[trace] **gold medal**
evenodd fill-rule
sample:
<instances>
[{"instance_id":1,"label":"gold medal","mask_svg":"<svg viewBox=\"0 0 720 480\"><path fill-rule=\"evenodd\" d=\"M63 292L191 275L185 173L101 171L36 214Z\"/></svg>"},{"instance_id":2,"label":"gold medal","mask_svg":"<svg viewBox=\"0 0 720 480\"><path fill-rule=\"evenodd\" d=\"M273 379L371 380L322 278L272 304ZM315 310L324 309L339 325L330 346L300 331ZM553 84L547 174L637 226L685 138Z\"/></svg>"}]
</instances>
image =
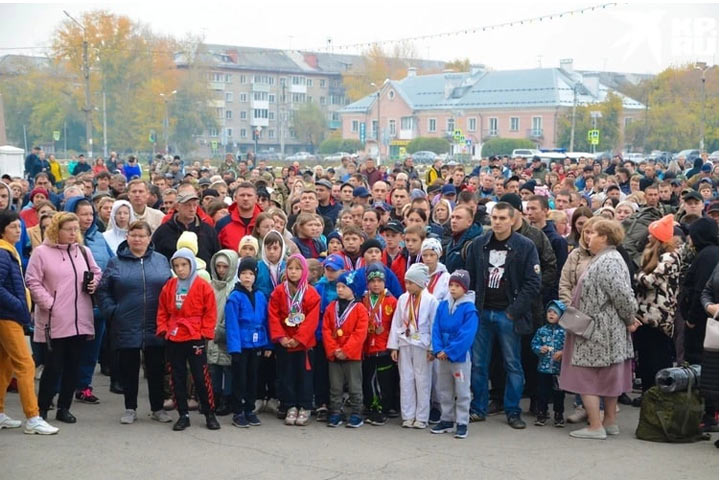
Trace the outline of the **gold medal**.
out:
<instances>
[{"instance_id":1,"label":"gold medal","mask_svg":"<svg viewBox=\"0 0 720 480\"><path fill-rule=\"evenodd\" d=\"M336 334L338 337L342 337L344 333L342 329L338 329L336 333Z\"/></svg>"},{"instance_id":2,"label":"gold medal","mask_svg":"<svg viewBox=\"0 0 720 480\"><path fill-rule=\"evenodd\" d=\"M382 326L383 325L378 325L375 329L375 333L378 334L379 334L383 333L384 329Z\"/></svg>"}]
</instances>

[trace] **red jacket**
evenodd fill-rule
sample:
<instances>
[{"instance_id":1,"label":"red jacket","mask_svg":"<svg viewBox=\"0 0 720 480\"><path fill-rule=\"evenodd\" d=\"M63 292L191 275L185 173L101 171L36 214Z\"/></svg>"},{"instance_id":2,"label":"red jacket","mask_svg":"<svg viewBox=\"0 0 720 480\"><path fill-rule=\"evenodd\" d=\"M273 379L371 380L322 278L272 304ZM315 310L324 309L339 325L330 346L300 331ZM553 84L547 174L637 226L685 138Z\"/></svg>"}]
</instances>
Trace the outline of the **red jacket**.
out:
<instances>
[{"instance_id":1,"label":"red jacket","mask_svg":"<svg viewBox=\"0 0 720 480\"><path fill-rule=\"evenodd\" d=\"M202 208L198 208L196 212L197 217L203 222L213 227L215 226L215 222ZM161 225L167 222L173 218L177 210L172 209L162 218Z\"/></svg>"},{"instance_id":2,"label":"red jacket","mask_svg":"<svg viewBox=\"0 0 720 480\"><path fill-rule=\"evenodd\" d=\"M158 300L157 323L157 335L174 342L180 342L192 340L209 339L214 339L217 314L217 310L214 292L210 284L200 277L196 277L191 286L180 310L178 310L175 303L177 278L171 278L164 285Z\"/></svg>"},{"instance_id":3,"label":"red jacket","mask_svg":"<svg viewBox=\"0 0 720 480\"><path fill-rule=\"evenodd\" d=\"M363 303L368 313L369 320L368 323L368 334L365 342L364 349L365 355L383 352L387 350L387 343L389 336L392 320L397 304L397 299L386 290L384 298L380 306L381 312L382 332L376 333L375 319L371 312L369 297L368 292L363 299Z\"/></svg>"},{"instance_id":4,"label":"red jacket","mask_svg":"<svg viewBox=\"0 0 720 480\"><path fill-rule=\"evenodd\" d=\"M404 291L405 287L405 273L407 270L407 259L405 250L401 249L395 258L391 261L386 249L382 252L382 260L383 264L390 268L397 278Z\"/></svg>"},{"instance_id":5,"label":"red jacket","mask_svg":"<svg viewBox=\"0 0 720 480\"><path fill-rule=\"evenodd\" d=\"M338 308L338 300L331 303L325 311L322 328L322 337L326 355L330 362L336 360L334 353L337 349L341 349L346 356L348 360L362 360L363 347L368 331L368 313L365 307L362 303L356 303L353 307L345 321L341 327L342 335L338 335L335 320L336 309Z\"/></svg>"},{"instance_id":6,"label":"red jacket","mask_svg":"<svg viewBox=\"0 0 720 480\"><path fill-rule=\"evenodd\" d=\"M299 326L289 326L284 322L289 313L288 299L285 290L285 283L283 282L276 287L271 294L268 304L268 321L271 341L278 343L282 337L298 340L299 346L287 350L291 352L308 350L316 345L315 333L319 321L320 297L317 292L312 286L308 285L302 300L302 312L306 315L304 320Z\"/></svg>"},{"instance_id":7,"label":"red jacket","mask_svg":"<svg viewBox=\"0 0 720 480\"><path fill-rule=\"evenodd\" d=\"M251 235L254 228L257 216L263 211L257 203L251 219L247 226L241 219L238 208L237 203L232 203L229 208L229 215L219 220L215 226L218 236L218 240L223 248L231 249L237 251L241 238L247 235Z\"/></svg>"}]
</instances>

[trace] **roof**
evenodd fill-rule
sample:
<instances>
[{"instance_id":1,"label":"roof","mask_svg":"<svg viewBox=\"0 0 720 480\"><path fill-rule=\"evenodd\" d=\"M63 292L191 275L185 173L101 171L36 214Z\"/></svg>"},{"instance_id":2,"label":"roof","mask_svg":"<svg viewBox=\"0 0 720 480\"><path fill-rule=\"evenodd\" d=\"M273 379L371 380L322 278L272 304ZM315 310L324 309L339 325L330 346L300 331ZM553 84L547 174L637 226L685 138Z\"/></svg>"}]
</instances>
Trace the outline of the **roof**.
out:
<instances>
[{"instance_id":1,"label":"roof","mask_svg":"<svg viewBox=\"0 0 720 480\"><path fill-rule=\"evenodd\" d=\"M577 105L583 105L601 102L607 99L609 93L613 93L621 98L625 109L645 109L643 104L622 94L602 83L598 74L587 73L582 74L565 70L561 68L537 68L533 69L494 71L477 69L472 72L425 75L407 77L401 80L392 81L384 88L393 87L413 110L482 109L564 107L573 107L574 88L577 84ZM376 94L372 94L342 108L340 113L351 113L364 112L371 108Z\"/></svg>"}]
</instances>

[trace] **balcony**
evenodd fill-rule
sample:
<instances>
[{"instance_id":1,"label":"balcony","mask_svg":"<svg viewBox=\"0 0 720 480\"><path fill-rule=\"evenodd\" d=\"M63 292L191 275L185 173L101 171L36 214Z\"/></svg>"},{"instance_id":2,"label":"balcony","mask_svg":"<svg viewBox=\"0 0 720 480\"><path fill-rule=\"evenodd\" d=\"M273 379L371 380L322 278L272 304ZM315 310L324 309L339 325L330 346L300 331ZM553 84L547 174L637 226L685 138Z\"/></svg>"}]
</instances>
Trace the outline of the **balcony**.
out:
<instances>
[{"instance_id":1,"label":"balcony","mask_svg":"<svg viewBox=\"0 0 720 480\"><path fill-rule=\"evenodd\" d=\"M225 90L225 83L223 82L208 82L208 88L212 90Z\"/></svg>"},{"instance_id":2,"label":"balcony","mask_svg":"<svg viewBox=\"0 0 720 480\"><path fill-rule=\"evenodd\" d=\"M270 121L266 118L252 118L250 121L251 126L256 127L258 126L263 127L268 127Z\"/></svg>"},{"instance_id":3,"label":"balcony","mask_svg":"<svg viewBox=\"0 0 720 480\"><path fill-rule=\"evenodd\" d=\"M252 99L251 102L251 108L256 109L265 109L265 110L269 109L269 101L267 100L256 100Z\"/></svg>"},{"instance_id":4,"label":"balcony","mask_svg":"<svg viewBox=\"0 0 720 480\"><path fill-rule=\"evenodd\" d=\"M396 138L400 140L410 140L414 138L415 138L415 130L413 129L400 129L397 134Z\"/></svg>"},{"instance_id":5,"label":"balcony","mask_svg":"<svg viewBox=\"0 0 720 480\"><path fill-rule=\"evenodd\" d=\"M297 93L306 94L307 92L307 86L303 84L301 85L291 85L290 88L290 93Z\"/></svg>"},{"instance_id":6,"label":"balcony","mask_svg":"<svg viewBox=\"0 0 720 480\"><path fill-rule=\"evenodd\" d=\"M543 130L541 129L528 129L527 132L527 138L534 139L536 139L543 138Z\"/></svg>"},{"instance_id":7,"label":"balcony","mask_svg":"<svg viewBox=\"0 0 720 480\"><path fill-rule=\"evenodd\" d=\"M225 106L225 100L215 99L214 100L210 100L208 101L208 105L213 108L224 108Z\"/></svg>"},{"instance_id":8,"label":"balcony","mask_svg":"<svg viewBox=\"0 0 720 480\"><path fill-rule=\"evenodd\" d=\"M252 86L252 91L255 92L268 92L270 91L270 87L268 84L264 83L253 83Z\"/></svg>"}]
</instances>

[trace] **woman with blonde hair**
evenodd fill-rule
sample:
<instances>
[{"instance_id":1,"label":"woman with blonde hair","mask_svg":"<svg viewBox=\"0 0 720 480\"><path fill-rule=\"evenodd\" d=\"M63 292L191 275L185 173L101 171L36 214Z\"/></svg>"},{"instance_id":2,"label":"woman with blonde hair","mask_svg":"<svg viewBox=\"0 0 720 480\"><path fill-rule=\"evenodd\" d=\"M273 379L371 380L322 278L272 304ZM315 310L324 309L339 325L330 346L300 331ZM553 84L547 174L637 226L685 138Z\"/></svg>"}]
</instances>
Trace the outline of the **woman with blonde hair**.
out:
<instances>
[{"instance_id":1,"label":"woman with blonde hair","mask_svg":"<svg viewBox=\"0 0 720 480\"><path fill-rule=\"evenodd\" d=\"M287 228L288 217L284 211L278 208L271 208L266 212L271 215L274 221L274 230L275 230L282 234L287 250L287 255L291 255L299 252L293 240L293 235Z\"/></svg>"},{"instance_id":2,"label":"woman with blonde hair","mask_svg":"<svg viewBox=\"0 0 720 480\"><path fill-rule=\"evenodd\" d=\"M293 227L293 231L294 235L292 239L302 255L307 259L312 258L316 259L325 256L326 248L319 236L322 234L322 227L317 228L320 223L314 214L302 212L298 216Z\"/></svg>"}]
</instances>

